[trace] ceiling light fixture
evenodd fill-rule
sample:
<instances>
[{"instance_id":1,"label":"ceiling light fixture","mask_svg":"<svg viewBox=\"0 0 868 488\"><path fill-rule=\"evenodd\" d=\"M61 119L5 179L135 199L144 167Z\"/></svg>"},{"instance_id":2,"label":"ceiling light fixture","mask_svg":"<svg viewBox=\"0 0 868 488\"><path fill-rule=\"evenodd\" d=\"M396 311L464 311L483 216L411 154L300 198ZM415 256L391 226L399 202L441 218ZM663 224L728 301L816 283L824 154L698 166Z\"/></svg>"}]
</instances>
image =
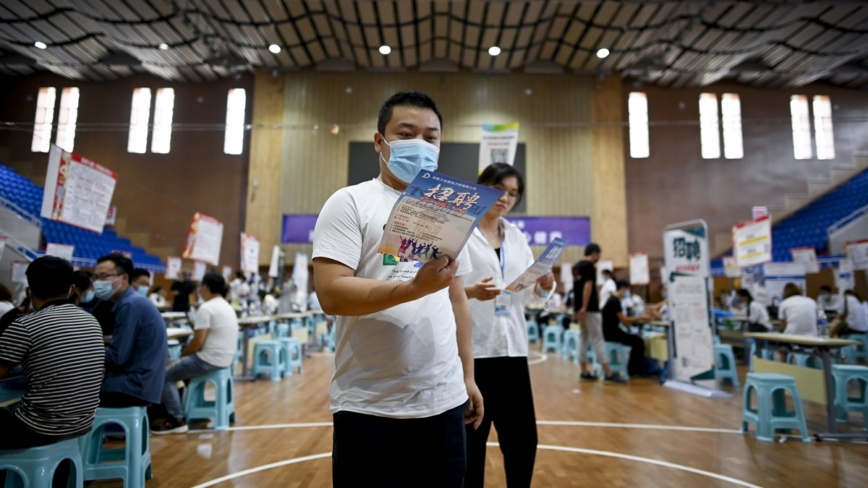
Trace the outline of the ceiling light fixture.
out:
<instances>
[{"instance_id":1,"label":"ceiling light fixture","mask_svg":"<svg viewBox=\"0 0 868 488\"><path fill-rule=\"evenodd\" d=\"M47 45L45 43L38 41L34 43L34 46L39 49L46 49L47 47Z\"/></svg>"},{"instance_id":2,"label":"ceiling light fixture","mask_svg":"<svg viewBox=\"0 0 868 488\"><path fill-rule=\"evenodd\" d=\"M391 50L391 47L387 45L383 45L379 47L379 50L380 54L385 55L386 55L390 54Z\"/></svg>"},{"instance_id":3,"label":"ceiling light fixture","mask_svg":"<svg viewBox=\"0 0 868 488\"><path fill-rule=\"evenodd\" d=\"M502 51L500 50L502 49L497 46L493 46L489 48L488 52L491 56L495 56L499 55Z\"/></svg>"},{"instance_id":4,"label":"ceiling light fixture","mask_svg":"<svg viewBox=\"0 0 868 488\"><path fill-rule=\"evenodd\" d=\"M281 52L281 47L276 44L271 44L268 48L269 51L274 54L277 54Z\"/></svg>"},{"instance_id":5,"label":"ceiling light fixture","mask_svg":"<svg viewBox=\"0 0 868 488\"><path fill-rule=\"evenodd\" d=\"M603 59L604 59L610 55L610 51L606 48L602 48L598 50L596 54L598 58Z\"/></svg>"},{"instance_id":6,"label":"ceiling light fixture","mask_svg":"<svg viewBox=\"0 0 868 488\"><path fill-rule=\"evenodd\" d=\"M162 43L157 47L161 50L167 50L169 49L169 45L165 43Z\"/></svg>"}]
</instances>

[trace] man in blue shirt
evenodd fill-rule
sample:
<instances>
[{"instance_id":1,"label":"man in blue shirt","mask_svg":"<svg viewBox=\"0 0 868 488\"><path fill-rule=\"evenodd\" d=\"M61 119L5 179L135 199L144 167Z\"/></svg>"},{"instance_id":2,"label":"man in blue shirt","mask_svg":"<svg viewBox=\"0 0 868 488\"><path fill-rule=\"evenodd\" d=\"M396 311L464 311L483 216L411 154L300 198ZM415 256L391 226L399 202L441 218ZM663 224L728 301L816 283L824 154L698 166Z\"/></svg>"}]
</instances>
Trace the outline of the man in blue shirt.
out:
<instances>
[{"instance_id":1,"label":"man in blue shirt","mask_svg":"<svg viewBox=\"0 0 868 488\"><path fill-rule=\"evenodd\" d=\"M133 406L144 406L160 403L165 374L168 342L165 324L158 310L148 298L137 293L130 285L130 277L133 272L133 262L118 252L99 258L95 272L94 293L97 298L114 302L115 325L111 337L111 342L106 349L106 374L100 396L100 406L108 408L121 408Z\"/></svg>"}]
</instances>

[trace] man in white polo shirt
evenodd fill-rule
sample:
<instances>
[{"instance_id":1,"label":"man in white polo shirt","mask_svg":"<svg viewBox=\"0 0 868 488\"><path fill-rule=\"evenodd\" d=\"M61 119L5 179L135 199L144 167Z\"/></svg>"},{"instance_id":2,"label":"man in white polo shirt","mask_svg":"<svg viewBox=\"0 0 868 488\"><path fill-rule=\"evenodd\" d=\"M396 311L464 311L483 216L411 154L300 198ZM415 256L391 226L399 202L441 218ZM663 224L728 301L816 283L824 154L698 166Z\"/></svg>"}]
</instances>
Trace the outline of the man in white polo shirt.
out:
<instances>
[{"instance_id":1,"label":"man in white polo shirt","mask_svg":"<svg viewBox=\"0 0 868 488\"><path fill-rule=\"evenodd\" d=\"M339 190L325 204L316 223L312 253L316 288L323 312L336 316L336 369L330 385L330 411L334 414L333 481L335 488L351 486L400 486L461 487L466 467L464 423L480 424L483 413L482 398L474 381L470 312L461 277L471 272L470 261L464 249L455 261L444 256L426 263L403 262L377 252L392 206L419 171L437 169L442 117L435 103L427 95L410 91L392 95L380 109L373 148L379 153L380 176L376 179Z\"/></svg>"}]
</instances>

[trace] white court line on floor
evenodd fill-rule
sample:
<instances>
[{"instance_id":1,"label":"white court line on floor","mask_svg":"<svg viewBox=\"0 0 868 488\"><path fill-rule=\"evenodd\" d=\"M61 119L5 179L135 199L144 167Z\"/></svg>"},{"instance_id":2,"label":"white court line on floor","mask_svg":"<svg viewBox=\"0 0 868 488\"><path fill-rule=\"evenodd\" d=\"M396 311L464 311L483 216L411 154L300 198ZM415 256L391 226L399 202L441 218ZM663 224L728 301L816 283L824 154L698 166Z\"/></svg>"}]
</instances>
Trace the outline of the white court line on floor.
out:
<instances>
[{"instance_id":1,"label":"white court line on floor","mask_svg":"<svg viewBox=\"0 0 868 488\"><path fill-rule=\"evenodd\" d=\"M617 458L660 466L684 471L704 476L750 488L761 488L761 487L736 479L718 474L694 468L664 461L612 452L551 445L537 445L538 450L546 450L568 452ZM207 488L226 481L263 471L275 468L308 461L330 457L332 453L328 452L291 459L256 467L227 475L195 486L192 488ZM489 442L486 446L493 447L499 447L499 443Z\"/></svg>"},{"instance_id":2,"label":"white court line on floor","mask_svg":"<svg viewBox=\"0 0 868 488\"><path fill-rule=\"evenodd\" d=\"M529 355L528 365L532 365L541 363L547 360L549 356L545 353L541 353L536 351L528 351ZM530 360L530 356L537 356L537 359Z\"/></svg>"},{"instance_id":3,"label":"white court line on floor","mask_svg":"<svg viewBox=\"0 0 868 488\"><path fill-rule=\"evenodd\" d=\"M313 423L294 423L284 424L262 425L231 427L227 430L232 431L257 430L269 429L292 428L326 427L331 427L333 422L315 422Z\"/></svg>"}]
</instances>

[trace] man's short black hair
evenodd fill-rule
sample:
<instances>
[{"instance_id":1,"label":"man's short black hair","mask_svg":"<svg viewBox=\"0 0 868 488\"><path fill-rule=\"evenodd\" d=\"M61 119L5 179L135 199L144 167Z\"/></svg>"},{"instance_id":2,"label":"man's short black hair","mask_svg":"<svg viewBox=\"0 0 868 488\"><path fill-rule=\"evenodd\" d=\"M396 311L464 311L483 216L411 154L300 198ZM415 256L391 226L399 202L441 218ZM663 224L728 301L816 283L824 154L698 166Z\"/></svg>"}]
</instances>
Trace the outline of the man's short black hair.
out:
<instances>
[{"instance_id":1,"label":"man's short black hair","mask_svg":"<svg viewBox=\"0 0 868 488\"><path fill-rule=\"evenodd\" d=\"M35 297L44 300L60 297L67 297L73 280L73 266L64 259L54 256L43 256L30 263L26 271L26 275L31 294Z\"/></svg>"},{"instance_id":2,"label":"man's short black hair","mask_svg":"<svg viewBox=\"0 0 868 488\"><path fill-rule=\"evenodd\" d=\"M385 101L379 110L377 126L380 134L384 136L386 124L391 120L393 112L393 108L397 106L408 106L420 108L430 109L437 115L442 129L443 121L442 114L433 99L426 94L412 90L408 90L394 94Z\"/></svg>"},{"instance_id":3,"label":"man's short black hair","mask_svg":"<svg viewBox=\"0 0 868 488\"><path fill-rule=\"evenodd\" d=\"M630 283L624 280L618 280L616 283L617 289L630 288Z\"/></svg>"},{"instance_id":4,"label":"man's short black hair","mask_svg":"<svg viewBox=\"0 0 868 488\"><path fill-rule=\"evenodd\" d=\"M72 283L76 288L77 290L82 291L87 289L91 287L93 279L93 273L87 270L80 269L75 271L74 270Z\"/></svg>"},{"instance_id":5,"label":"man's short black hair","mask_svg":"<svg viewBox=\"0 0 868 488\"><path fill-rule=\"evenodd\" d=\"M225 278L221 274L214 272L207 272L203 277L201 281L201 286L206 286L213 295L224 295L226 288Z\"/></svg>"},{"instance_id":6,"label":"man's short black hair","mask_svg":"<svg viewBox=\"0 0 868 488\"><path fill-rule=\"evenodd\" d=\"M113 252L98 258L97 263L99 264L108 261L113 262L119 274L126 274L130 283L133 281L132 276L133 276L134 268L132 260L126 256L120 253Z\"/></svg>"},{"instance_id":7,"label":"man's short black hair","mask_svg":"<svg viewBox=\"0 0 868 488\"><path fill-rule=\"evenodd\" d=\"M820 288L821 291L823 291L831 293L831 287L827 285L822 285Z\"/></svg>"},{"instance_id":8,"label":"man's short black hair","mask_svg":"<svg viewBox=\"0 0 868 488\"><path fill-rule=\"evenodd\" d=\"M148 270L141 268L134 268L131 274L130 275L130 282L134 281L142 276L146 276L150 279L151 274Z\"/></svg>"},{"instance_id":9,"label":"man's short black hair","mask_svg":"<svg viewBox=\"0 0 868 488\"><path fill-rule=\"evenodd\" d=\"M524 180L521 172L511 165L504 163L494 163L485 168L478 178L477 183L491 187L498 185L505 179L509 177L515 177L517 181L518 191L518 196L515 202L516 207L521 202L525 187Z\"/></svg>"},{"instance_id":10,"label":"man's short black hair","mask_svg":"<svg viewBox=\"0 0 868 488\"><path fill-rule=\"evenodd\" d=\"M584 256L587 257L592 255L593 254L599 254L601 253L601 249L599 245L595 243L590 243L585 247L584 252Z\"/></svg>"}]
</instances>

